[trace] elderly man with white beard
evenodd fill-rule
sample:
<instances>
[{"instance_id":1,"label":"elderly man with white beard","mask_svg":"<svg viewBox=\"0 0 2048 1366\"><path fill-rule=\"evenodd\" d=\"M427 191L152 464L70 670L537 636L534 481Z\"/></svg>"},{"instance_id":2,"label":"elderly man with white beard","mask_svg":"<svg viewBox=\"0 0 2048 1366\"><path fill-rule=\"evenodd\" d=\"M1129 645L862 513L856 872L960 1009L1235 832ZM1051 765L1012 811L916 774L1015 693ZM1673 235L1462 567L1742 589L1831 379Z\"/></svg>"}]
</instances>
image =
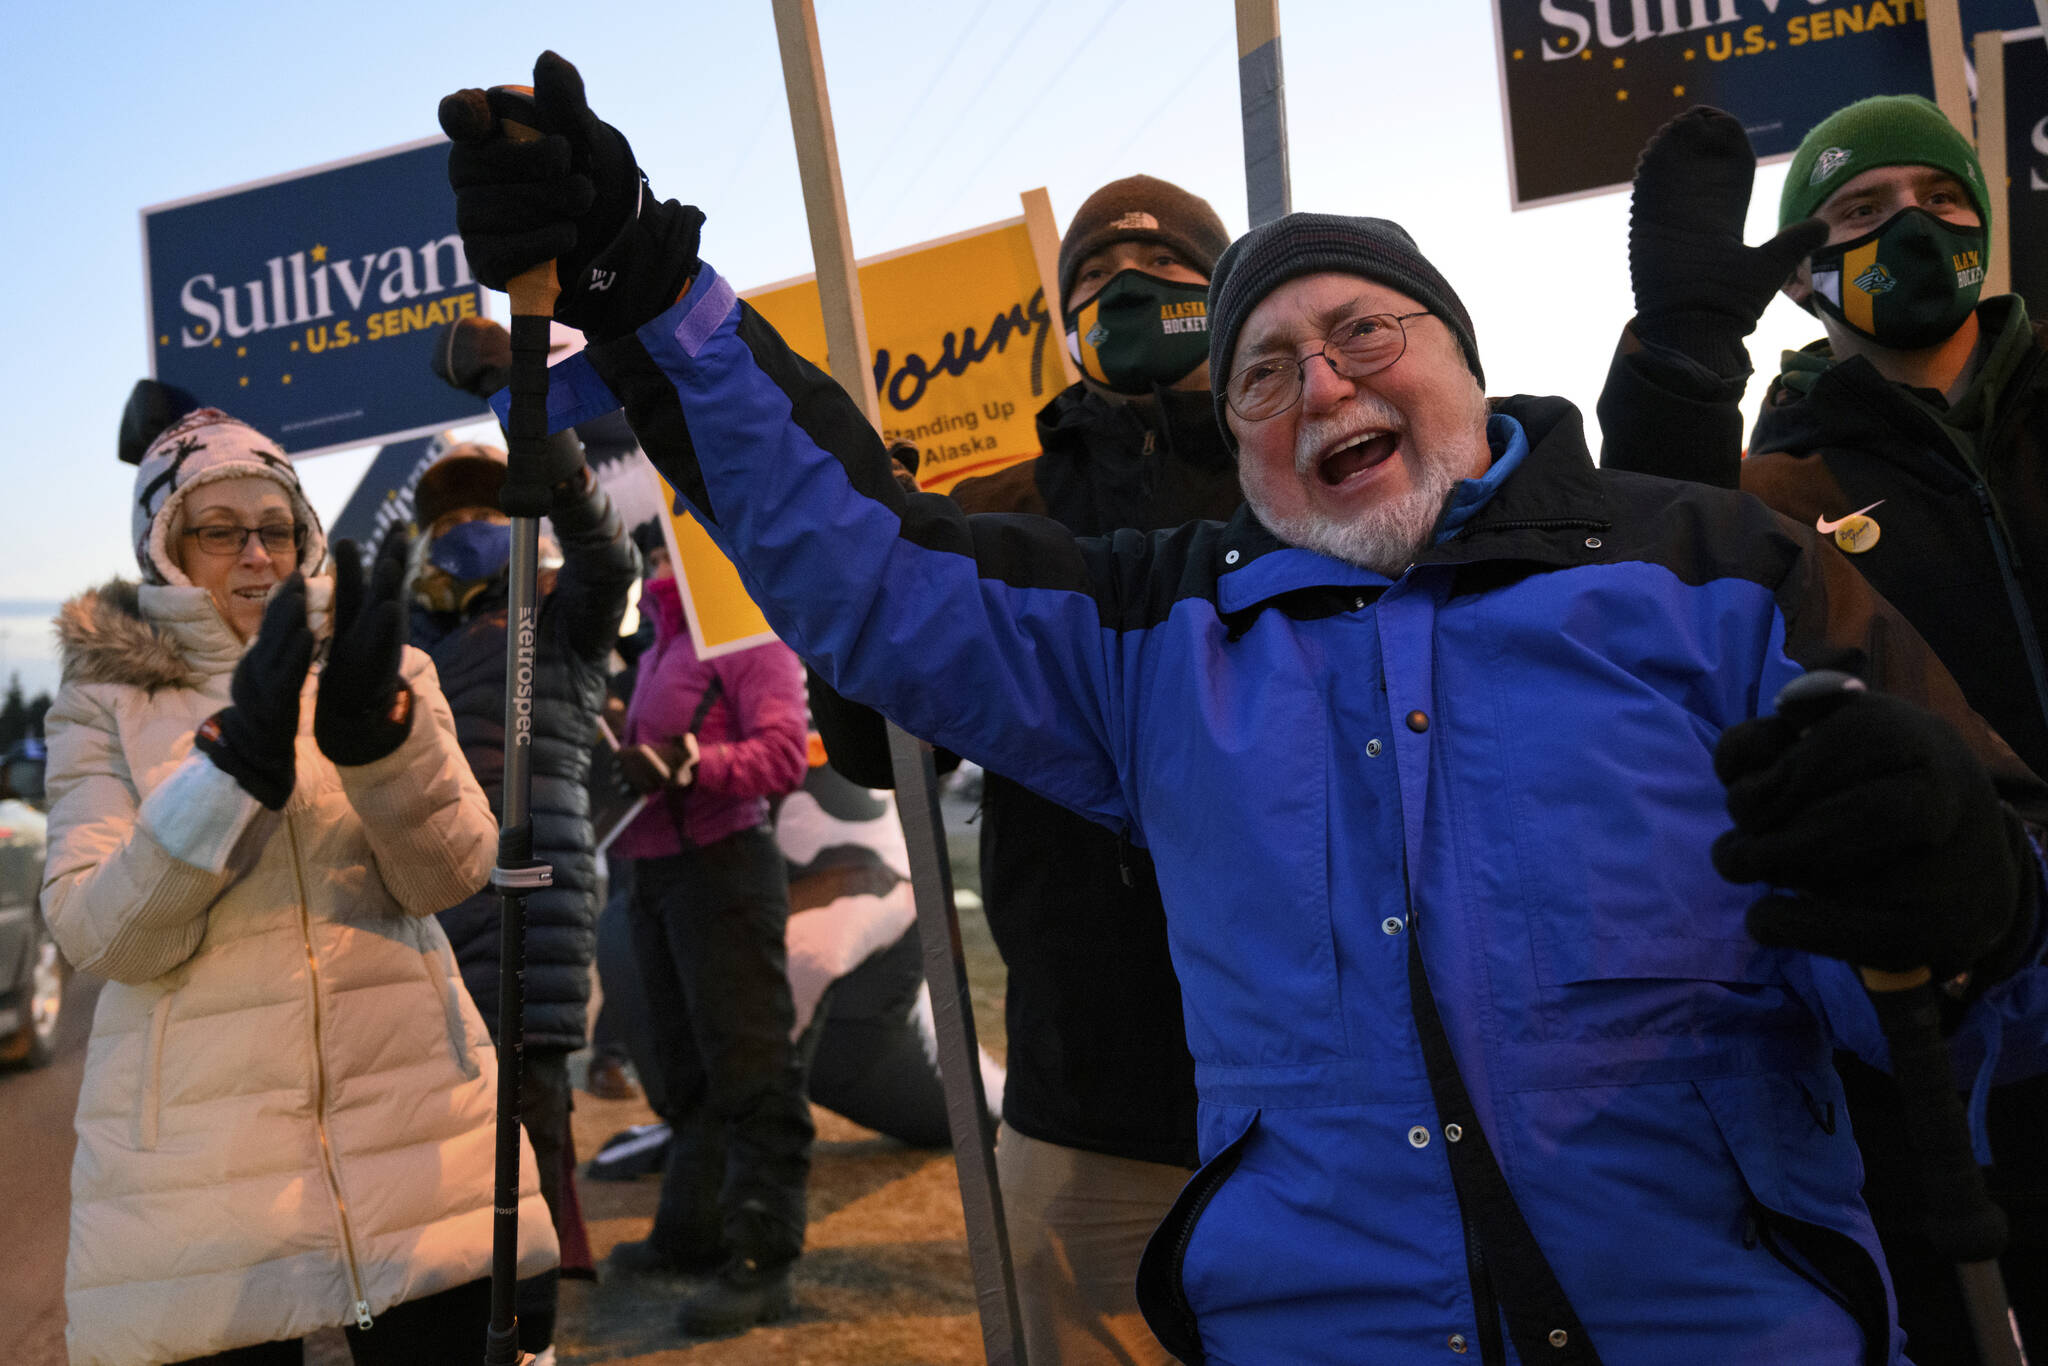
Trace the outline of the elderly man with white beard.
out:
<instances>
[{"instance_id":1,"label":"elderly man with white beard","mask_svg":"<svg viewBox=\"0 0 2048 1366\"><path fill-rule=\"evenodd\" d=\"M1850 960L1952 978L1959 1058L1998 1078L2048 1063L2048 992L2030 826L2048 812L2040 786L1968 709L1926 648L1838 557L1746 496L1594 468L1572 406L1557 398L1484 399L1475 333L1456 293L1399 227L1381 220L1293 214L1241 238L1215 266L1209 299L1218 418L1238 456L1249 505L1229 522L1082 539L1046 518L965 514L945 497L905 492L856 404L799 356L697 254L700 214L645 190L624 138L590 114L572 67L548 54L535 70L541 115L564 149L468 133L450 157L469 260L488 283L561 251L558 316L592 338L586 357L554 370L564 420L618 399L651 457L737 563L777 631L843 694L1148 846L1157 864L1199 1088L1202 1167L1153 1241L1138 1285L1153 1330L1186 1362L1556 1362L1899 1362L1903 1354L1828 1051L1838 1043L1882 1064L1886 1050ZM1803 729L1769 712L1779 688L1820 664L1860 671L1871 687Z\"/></svg>"}]
</instances>

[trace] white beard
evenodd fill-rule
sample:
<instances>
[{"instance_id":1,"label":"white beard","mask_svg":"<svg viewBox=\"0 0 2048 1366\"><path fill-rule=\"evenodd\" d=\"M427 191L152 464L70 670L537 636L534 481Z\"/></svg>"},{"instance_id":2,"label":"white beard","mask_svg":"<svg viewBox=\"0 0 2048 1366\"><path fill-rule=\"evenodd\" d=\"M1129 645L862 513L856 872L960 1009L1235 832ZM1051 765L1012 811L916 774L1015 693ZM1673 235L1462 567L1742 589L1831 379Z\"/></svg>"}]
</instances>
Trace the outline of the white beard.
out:
<instances>
[{"instance_id":1,"label":"white beard","mask_svg":"<svg viewBox=\"0 0 2048 1366\"><path fill-rule=\"evenodd\" d=\"M1396 578L1425 546L1452 490L1468 471L1470 456L1461 450L1423 450L1416 484L1402 496L1374 503L1343 522L1309 510L1290 516L1273 512L1268 470L1250 462L1240 462L1241 483L1248 503L1261 522L1281 540ZM1305 453L1323 448L1324 430L1304 424L1297 446ZM1399 419L1385 404L1361 401L1364 414L1381 423ZM1305 454L1300 461L1309 467L1296 472L1296 478L1316 478L1312 463ZM1482 426L1485 399L1479 398Z\"/></svg>"}]
</instances>

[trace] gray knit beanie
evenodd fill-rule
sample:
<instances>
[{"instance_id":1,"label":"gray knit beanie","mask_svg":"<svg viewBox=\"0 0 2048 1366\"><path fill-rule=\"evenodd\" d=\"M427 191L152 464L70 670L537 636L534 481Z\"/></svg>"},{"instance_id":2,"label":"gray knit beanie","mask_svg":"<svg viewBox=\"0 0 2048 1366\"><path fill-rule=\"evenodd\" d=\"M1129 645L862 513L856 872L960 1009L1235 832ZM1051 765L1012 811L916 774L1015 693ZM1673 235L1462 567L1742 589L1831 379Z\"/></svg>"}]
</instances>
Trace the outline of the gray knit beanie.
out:
<instances>
[{"instance_id":1,"label":"gray knit beanie","mask_svg":"<svg viewBox=\"0 0 2048 1366\"><path fill-rule=\"evenodd\" d=\"M1470 371L1485 384L1470 318L1454 290L1422 254L1406 231L1391 220L1295 212L1256 229L1231 244L1217 263L1211 278L1208 307L1211 335L1212 390L1216 420L1233 452L1237 444L1229 429L1225 393L1239 331L1254 308L1278 286L1297 277L1324 272L1351 273L1402 292L1445 323L1457 339Z\"/></svg>"},{"instance_id":2,"label":"gray knit beanie","mask_svg":"<svg viewBox=\"0 0 2048 1366\"><path fill-rule=\"evenodd\" d=\"M327 557L327 546L320 520L304 496L290 461L267 437L217 409L201 408L180 419L155 438L139 461L131 521L137 560L146 583L189 586L191 581L181 569L174 542L183 528L183 504L192 489L223 479L250 477L270 478L285 490L306 537L297 565L310 575L318 571Z\"/></svg>"}]
</instances>

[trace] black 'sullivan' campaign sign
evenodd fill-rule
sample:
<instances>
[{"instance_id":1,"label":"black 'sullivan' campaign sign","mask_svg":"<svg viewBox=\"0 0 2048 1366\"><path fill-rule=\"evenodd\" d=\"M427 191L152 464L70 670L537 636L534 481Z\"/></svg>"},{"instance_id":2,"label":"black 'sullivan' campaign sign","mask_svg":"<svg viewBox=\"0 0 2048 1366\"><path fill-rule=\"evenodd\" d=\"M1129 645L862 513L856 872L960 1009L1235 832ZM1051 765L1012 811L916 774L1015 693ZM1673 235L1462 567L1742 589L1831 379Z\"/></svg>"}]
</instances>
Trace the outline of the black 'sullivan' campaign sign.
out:
<instances>
[{"instance_id":1,"label":"black 'sullivan' campaign sign","mask_svg":"<svg viewBox=\"0 0 2048 1366\"><path fill-rule=\"evenodd\" d=\"M417 436L484 417L485 405L434 377L428 363L433 333L440 325L483 312L483 289L472 278L455 225L454 201L446 182L446 141L438 138L141 210L152 376L254 426L296 456Z\"/></svg>"},{"instance_id":2,"label":"black 'sullivan' campaign sign","mask_svg":"<svg viewBox=\"0 0 2048 1366\"><path fill-rule=\"evenodd\" d=\"M1622 187L1629 183L1641 148L1661 124L1695 104L1712 104L1740 118L1762 160L1788 156L1811 127L1838 108L1871 94L1934 93L1925 0L1493 0L1513 207L1524 208ZM2031 0L1961 0L1965 33L2034 24Z\"/></svg>"},{"instance_id":3,"label":"black 'sullivan' campaign sign","mask_svg":"<svg viewBox=\"0 0 2048 1366\"><path fill-rule=\"evenodd\" d=\"M2012 33L2004 44L2010 270L2011 290L2025 300L2031 318L2048 317L2048 47L2037 28L2026 34Z\"/></svg>"}]
</instances>

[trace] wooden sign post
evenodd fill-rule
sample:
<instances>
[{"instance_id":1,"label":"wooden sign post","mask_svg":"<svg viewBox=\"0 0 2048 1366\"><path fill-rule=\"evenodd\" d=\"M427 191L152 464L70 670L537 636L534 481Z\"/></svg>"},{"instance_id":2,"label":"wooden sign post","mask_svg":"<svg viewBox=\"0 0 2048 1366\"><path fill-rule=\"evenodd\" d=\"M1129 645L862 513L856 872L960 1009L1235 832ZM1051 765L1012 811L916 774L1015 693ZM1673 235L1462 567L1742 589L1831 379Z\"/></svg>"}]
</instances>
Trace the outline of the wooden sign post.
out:
<instances>
[{"instance_id":1,"label":"wooden sign post","mask_svg":"<svg viewBox=\"0 0 2048 1366\"><path fill-rule=\"evenodd\" d=\"M1064 300L1060 296L1057 265L1060 237L1047 191L1043 187L1023 192L1020 196L1026 226L1042 287L1047 311L1055 321L1055 333L1059 340L1057 350L1067 386L1078 383L1081 377L1073 357L1065 344Z\"/></svg>"},{"instance_id":2,"label":"wooden sign post","mask_svg":"<svg viewBox=\"0 0 2048 1366\"><path fill-rule=\"evenodd\" d=\"M1236 0L1240 94L1246 174L1249 227L1256 228L1292 211L1279 28L1278 0Z\"/></svg>"},{"instance_id":3,"label":"wooden sign post","mask_svg":"<svg viewBox=\"0 0 2048 1366\"><path fill-rule=\"evenodd\" d=\"M1972 128L1966 49L1959 0L1925 0L1926 25L1932 64L1936 103L1954 126L1968 138Z\"/></svg>"},{"instance_id":4,"label":"wooden sign post","mask_svg":"<svg viewBox=\"0 0 2048 1366\"><path fill-rule=\"evenodd\" d=\"M993 1134L984 1092L931 748L891 723L889 731L899 809L906 836L925 971L931 995L943 1084L987 1361L993 1366L1021 1366L1025 1359L1019 1310L993 1151ZM879 400L873 379L817 27L811 0L772 0L823 313L829 370L879 429Z\"/></svg>"},{"instance_id":5,"label":"wooden sign post","mask_svg":"<svg viewBox=\"0 0 2048 1366\"><path fill-rule=\"evenodd\" d=\"M1991 225L1986 245L1988 262L1981 295L1988 298L2011 292L2011 275L2005 79L2005 34L1995 30L1976 33L1973 43L1978 89L1976 113L1976 144L1990 209Z\"/></svg>"}]
</instances>

